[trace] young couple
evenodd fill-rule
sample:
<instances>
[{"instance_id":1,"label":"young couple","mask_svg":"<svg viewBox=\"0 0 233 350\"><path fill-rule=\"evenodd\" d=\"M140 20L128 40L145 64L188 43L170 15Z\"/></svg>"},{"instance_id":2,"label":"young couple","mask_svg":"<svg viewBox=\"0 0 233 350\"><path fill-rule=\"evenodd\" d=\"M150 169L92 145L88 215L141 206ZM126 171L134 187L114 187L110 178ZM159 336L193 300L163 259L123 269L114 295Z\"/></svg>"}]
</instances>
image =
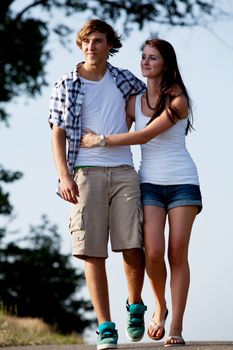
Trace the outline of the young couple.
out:
<instances>
[{"instance_id":1,"label":"young couple","mask_svg":"<svg viewBox=\"0 0 233 350\"><path fill-rule=\"evenodd\" d=\"M112 27L102 20L94 19L87 22L77 35L77 44L84 54L85 61L77 65L75 70L62 77L54 86L51 99L49 121L52 128L53 151L60 182L60 196L72 205L70 221L73 255L85 261L85 276L92 303L98 320L97 350L117 348L118 335L115 323L111 320L105 260L108 256L107 246L110 237L112 251L123 253L124 267L128 286L126 332L129 339L136 342L141 340L145 332L144 315L146 308L141 297L145 268L150 280L155 300L155 309L147 333L152 340L161 340L165 334L165 322L169 311L172 315L169 335L165 342L165 346L185 345L182 335L182 326L189 285L188 245L194 219L201 210L202 206L197 170L185 146L185 136L192 127L190 100L178 68L175 52L171 44L161 39L150 39L145 41L141 61L141 69L143 77L147 78L147 86L127 70L114 67L108 63L109 56L115 54L122 45L119 37ZM165 296L166 275L164 230L167 218L169 225L168 260L171 272L171 288L172 310L168 311ZM141 144L142 154L139 177L134 168L130 146L134 144ZM136 132L127 132L134 120L136 127Z\"/></svg>"}]
</instances>

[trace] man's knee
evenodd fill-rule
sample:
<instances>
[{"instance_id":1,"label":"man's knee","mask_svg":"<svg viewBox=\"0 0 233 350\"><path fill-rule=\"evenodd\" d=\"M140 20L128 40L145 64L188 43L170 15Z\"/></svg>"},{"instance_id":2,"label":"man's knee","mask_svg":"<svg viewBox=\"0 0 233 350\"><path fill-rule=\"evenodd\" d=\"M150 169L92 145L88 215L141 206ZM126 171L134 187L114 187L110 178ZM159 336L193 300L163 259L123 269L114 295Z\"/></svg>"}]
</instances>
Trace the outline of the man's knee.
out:
<instances>
[{"instance_id":1,"label":"man's knee","mask_svg":"<svg viewBox=\"0 0 233 350\"><path fill-rule=\"evenodd\" d=\"M123 257L125 262L128 263L136 265L140 264L144 264L144 250L140 248L132 248L134 249L129 249L123 250Z\"/></svg>"}]
</instances>

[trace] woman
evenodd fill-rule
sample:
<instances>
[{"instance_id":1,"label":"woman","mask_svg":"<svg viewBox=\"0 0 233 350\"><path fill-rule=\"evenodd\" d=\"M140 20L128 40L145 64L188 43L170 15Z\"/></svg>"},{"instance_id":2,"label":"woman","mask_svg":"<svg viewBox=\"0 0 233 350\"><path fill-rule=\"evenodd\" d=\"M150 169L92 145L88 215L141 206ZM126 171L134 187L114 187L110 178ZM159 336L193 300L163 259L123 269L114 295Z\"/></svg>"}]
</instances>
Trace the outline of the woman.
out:
<instances>
[{"instance_id":1,"label":"woman","mask_svg":"<svg viewBox=\"0 0 233 350\"><path fill-rule=\"evenodd\" d=\"M183 319L188 293L190 277L188 258L188 248L192 226L195 218L202 208L202 203L198 177L196 167L186 148L185 141L185 136L192 127L192 115L190 99L179 71L175 52L171 44L164 40L158 39L150 39L145 42L141 62L141 69L143 77L147 78L147 90L141 95L131 97L127 105L127 119L129 127L134 119L136 124L136 131L122 134L104 136L105 145L110 146L141 144L142 158L139 172L141 180L142 203L144 212L144 232L146 269L155 297L156 309L148 329L148 336L154 340L161 340L165 334L165 323L168 313L165 296L165 288L167 272L164 258L165 252L165 224L167 219L169 224L168 257L171 275L170 283L172 306L172 316L169 335L165 342L165 346L175 346L186 345L182 335ZM87 133L83 136L82 143L83 147L91 147L103 145L103 135L100 136L86 129Z\"/></svg>"}]
</instances>

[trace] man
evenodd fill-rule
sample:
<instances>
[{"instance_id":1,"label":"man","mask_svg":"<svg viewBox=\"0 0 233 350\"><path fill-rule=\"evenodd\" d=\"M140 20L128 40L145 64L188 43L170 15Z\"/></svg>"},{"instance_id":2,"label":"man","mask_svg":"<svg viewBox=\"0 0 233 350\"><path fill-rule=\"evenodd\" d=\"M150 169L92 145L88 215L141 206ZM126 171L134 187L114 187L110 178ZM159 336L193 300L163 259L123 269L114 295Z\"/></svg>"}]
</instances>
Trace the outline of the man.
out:
<instances>
[{"instance_id":1,"label":"man","mask_svg":"<svg viewBox=\"0 0 233 350\"><path fill-rule=\"evenodd\" d=\"M133 341L138 341L142 339L144 332L144 314L146 307L142 301L141 296L144 274L144 257L142 247L140 193L138 176L133 166L130 147L102 147L90 149L80 148L81 129L89 128L101 134L118 133L127 131L125 112L125 105L129 95L141 93L145 88L144 84L134 76L131 72L113 67L107 62L109 55L116 53L121 46L120 38L110 25L103 21L96 19L87 22L77 35L77 45L83 52L86 62L78 64L75 70L62 77L55 85L51 99L49 121L53 131L52 135L53 151L60 182L59 192L61 197L72 204L70 227L74 256L85 261L85 276L92 303L98 319L98 330L97 349L117 348L118 336L115 323L111 321L108 291L108 284L105 266L105 261L108 256L107 247L110 236L112 250L123 253L124 265L127 281L129 294L126 306L128 315L126 328L129 339ZM104 137L100 136L100 145L104 146Z\"/></svg>"}]
</instances>

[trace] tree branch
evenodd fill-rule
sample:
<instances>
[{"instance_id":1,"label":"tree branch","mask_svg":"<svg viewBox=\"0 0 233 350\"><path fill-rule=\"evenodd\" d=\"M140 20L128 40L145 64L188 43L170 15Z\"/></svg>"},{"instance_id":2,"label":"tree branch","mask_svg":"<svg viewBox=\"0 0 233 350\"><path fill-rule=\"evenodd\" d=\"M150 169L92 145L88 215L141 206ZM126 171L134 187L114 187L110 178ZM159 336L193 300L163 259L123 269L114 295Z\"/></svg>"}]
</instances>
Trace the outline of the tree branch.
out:
<instances>
[{"instance_id":1,"label":"tree branch","mask_svg":"<svg viewBox=\"0 0 233 350\"><path fill-rule=\"evenodd\" d=\"M17 21L21 19L25 12L26 12L30 9L39 5L45 5L45 2L47 2L47 0L38 0L34 2L25 7L21 12L19 12L15 18L15 21Z\"/></svg>"}]
</instances>

